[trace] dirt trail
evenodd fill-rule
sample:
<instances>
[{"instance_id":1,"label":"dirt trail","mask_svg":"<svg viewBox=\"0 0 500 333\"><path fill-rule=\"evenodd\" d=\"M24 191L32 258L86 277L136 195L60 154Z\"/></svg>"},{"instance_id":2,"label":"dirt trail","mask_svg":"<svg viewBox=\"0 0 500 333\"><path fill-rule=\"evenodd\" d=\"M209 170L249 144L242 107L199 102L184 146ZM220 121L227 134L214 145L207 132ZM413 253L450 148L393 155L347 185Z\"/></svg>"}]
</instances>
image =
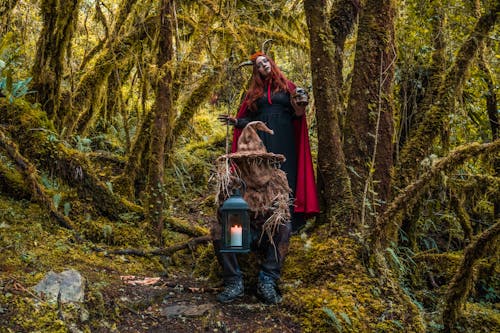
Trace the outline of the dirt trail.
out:
<instances>
[{"instance_id":1,"label":"dirt trail","mask_svg":"<svg viewBox=\"0 0 500 333\"><path fill-rule=\"evenodd\" d=\"M229 304L221 304L216 300L217 288L207 288L206 282L190 278L180 277L170 277L153 280L142 280L138 279L139 283L155 283L149 285L133 284L134 280L124 281L107 289L105 296L110 304L118 305L121 309L117 331L122 333L133 332L243 332L247 333L258 332L300 332L299 326L295 324L282 305L264 305L255 295L254 290L246 290L244 297Z\"/></svg>"}]
</instances>

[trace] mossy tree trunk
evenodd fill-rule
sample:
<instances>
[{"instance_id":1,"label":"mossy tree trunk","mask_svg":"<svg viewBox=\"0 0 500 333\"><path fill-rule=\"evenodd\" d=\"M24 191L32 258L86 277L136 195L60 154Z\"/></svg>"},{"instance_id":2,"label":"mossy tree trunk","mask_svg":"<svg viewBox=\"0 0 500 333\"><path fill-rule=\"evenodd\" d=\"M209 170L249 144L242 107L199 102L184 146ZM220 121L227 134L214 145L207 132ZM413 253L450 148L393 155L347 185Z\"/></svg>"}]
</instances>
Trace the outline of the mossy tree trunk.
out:
<instances>
[{"instance_id":1,"label":"mossy tree trunk","mask_svg":"<svg viewBox=\"0 0 500 333\"><path fill-rule=\"evenodd\" d=\"M51 217L53 218L62 226L69 229L74 229L74 226L71 220L66 216L59 212L55 206L51 197L46 192L38 178L38 172L35 166L31 163L23 156L19 152L16 144L14 143L0 129L0 145L16 163L16 168L24 175L24 181L29 189L31 194L31 199L38 202L42 207L46 207Z\"/></svg>"},{"instance_id":2,"label":"mossy tree trunk","mask_svg":"<svg viewBox=\"0 0 500 333\"><path fill-rule=\"evenodd\" d=\"M374 222L373 216L380 210L379 205L384 205L389 200L391 191L391 169L393 165L393 97L392 92L396 54L394 41L395 17L395 1L374 1L368 0L360 13L358 32L352 82L346 115L344 139L344 152L347 157L346 162L356 175L351 176L352 189L355 200L356 215L360 216L362 222Z\"/></svg>"},{"instance_id":3,"label":"mossy tree trunk","mask_svg":"<svg viewBox=\"0 0 500 333\"><path fill-rule=\"evenodd\" d=\"M84 75L81 78L72 97L71 105L65 111L65 115L62 121L62 126L66 128L65 137L69 137L74 134L84 135L97 116L105 99L105 92L104 88L107 82L108 78L115 68L119 68L121 63L126 63L128 57L132 56L136 50L140 49L140 45L143 40L152 34L155 24L151 19L135 24L129 31L124 31L123 27L114 39L110 39L106 44L101 52L96 56L93 67L86 70Z\"/></svg>"},{"instance_id":4,"label":"mossy tree trunk","mask_svg":"<svg viewBox=\"0 0 500 333\"><path fill-rule=\"evenodd\" d=\"M18 2L18 0L2 0L2 4L0 7L0 36L3 36L7 31L10 24L11 18L11 13L14 8Z\"/></svg>"},{"instance_id":5,"label":"mossy tree trunk","mask_svg":"<svg viewBox=\"0 0 500 333\"><path fill-rule=\"evenodd\" d=\"M398 144L397 151L401 149L407 141L414 133L423 120L425 114L436 100L438 92L445 74L446 68L446 42L445 38L446 34L444 29L446 21L446 15L443 6L440 1L434 0L429 4L431 12L430 17L432 33L431 37L433 48L430 65L419 66L410 73L411 77L407 77L403 80L401 89L405 95L414 97L409 99L403 97L404 103L399 111L399 125L401 133ZM418 84L411 79L420 81ZM410 87L404 85L411 83Z\"/></svg>"},{"instance_id":6,"label":"mossy tree trunk","mask_svg":"<svg viewBox=\"0 0 500 333\"><path fill-rule=\"evenodd\" d=\"M143 121L140 126L135 140L132 146L131 152L127 155L127 161L122 172L117 179L113 182L120 192L132 199L136 197L138 190L135 186L138 176L140 170L147 169L146 161L144 161L143 156L147 155L150 146L151 130L152 120L153 116L151 112L148 112L145 116ZM146 174L148 172L142 172Z\"/></svg>"},{"instance_id":7,"label":"mossy tree trunk","mask_svg":"<svg viewBox=\"0 0 500 333\"><path fill-rule=\"evenodd\" d=\"M342 110L340 94L342 87L342 78L332 51L335 47L331 40L332 33L326 18L326 1L305 0L304 5L310 39L310 52L313 88L315 99L316 118L318 129L318 189L320 193L322 211L319 222L332 224L331 232L339 233L348 228L352 218L352 211L353 207L349 176L346 167L344 153L342 149L339 121L339 116Z\"/></svg>"},{"instance_id":8,"label":"mossy tree trunk","mask_svg":"<svg viewBox=\"0 0 500 333\"><path fill-rule=\"evenodd\" d=\"M492 72L485 56L486 49L486 45L480 49L479 60L479 66L482 72L488 89L485 94L487 111L491 132L492 140L497 140L499 136L500 123L499 122L500 119L498 111L497 89L495 89L496 85ZM499 178L500 174L500 154L497 154L493 159L492 164L494 175ZM494 207L494 216L496 219L500 219L500 198L496 197L493 201Z\"/></svg>"},{"instance_id":9,"label":"mossy tree trunk","mask_svg":"<svg viewBox=\"0 0 500 333\"><path fill-rule=\"evenodd\" d=\"M27 103L15 103L11 104L0 98L0 122L10 125L10 137L16 138L16 142L19 148L19 153L30 161L35 161L38 169L47 170L67 184L71 184L76 190L81 200L87 200L92 203L93 208L101 214L120 221L122 214L133 212L143 215L143 209L112 192L104 182L99 179L86 155L69 147L63 142L53 139L50 134L53 130L51 122L46 119L46 114L40 110L34 109Z\"/></svg>"},{"instance_id":10,"label":"mossy tree trunk","mask_svg":"<svg viewBox=\"0 0 500 333\"><path fill-rule=\"evenodd\" d=\"M425 78L419 78L424 83L422 87L414 83L409 89L405 88L407 95L414 96L415 100L411 99L402 105L399 111L399 126L401 133L396 149L396 160L398 159L400 150L414 133L422 122L426 113L437 100L437 95L445 75L446 67L446 59L445 54L446 48L445 33L444 28L446 20L446 16L442 4L436 0L430 3L431 16L431 22L433 50L431 58L431 62L429 66L423 65L423 68L419 67L413 75L418 78L418 72L424 72ZM409 216L405 216L402 224L401 229L406 236L406 240L401 240L403 244L414 250L417 250L417 235L416 237L417 226L413 218ZM419 209L418 204L412 212L417 212Z\"/></svg>"},{"instance_id":11,"label":"mossy tree trunk","mask_svg":"<svg viewBox=\"0 0 500 333\"><path fill-rule=\"evenodd\" d=\"M442 315L444 327L444 332L448 333L457 332L461 332L458 328L463 307L467 296L471 290L474 279L474 269L477 261L491 253L498 244L497 241L500 234L500 221L492 226L481 234L466 248L462 262L457 272L454 276L447 292L444 310Z\"/></svg>"},{"instance_id":12,"label":"mossy tree trunk","mask_svg":"<svg viewBox=\"0 0 500 333\"><path fill-rule=\"evenodd\" d=\"M455 96L460 95L461 90L467 76L468 70L480 46L494 26L497 20L500 9L500 3L495 3L491 9L479 19L473 31L466 42L461 47L457 54L455 62L448 71L442 83L434 103L426 114L424 119L410 139L402 149L400 159L395 173L397 178L396 185L402 188L417 178L418 174L418 167L423 158L427 156L434 140L441 131L442 123L445 117L453 112Z\"/></svg>"},{"instance_id":13,"label":"mossy tree trunk","mask_svg":"<svg viewBox=\"0 0 500 333\"><path fill-rule=\"evenodd\" d=\"M165 162L168 162L168 156L165 155L165 147L169 146L168 141L171 141L175 113L173 107L171 90L172 88L172 71L173 47L172 43L173 37L173 1L169 0L161 0L159 20L160 18L158 42L159 46L157 60L157 65L160 70L160 75L157 82L156 89L156 97L155 104L153 108L153 119L149 166L148 184L147 188L148 194L148 217L158 239L160 244L162 244L162 233L164 225L164 219L163 210L165 206L166 200L163 175L164 177Z\"/></svg>"},{"instance_id":14,"label":"mossy tree trunk","mask_svg":"<svg viewBox=\"0 0 500 333\"><path fill-rule=\"evenodd\" d=\"M43 20L43 27L39 39L34 64L32 69L33 81L32 89L37 92L36 99L42 106L51 120L57 119L59 111L59 104L61 81L64 74L64 57L71 43L72 35L77 23L77 18L80 0L43 0L41 4L41 13Z\"/></svg>"}]
</instances>

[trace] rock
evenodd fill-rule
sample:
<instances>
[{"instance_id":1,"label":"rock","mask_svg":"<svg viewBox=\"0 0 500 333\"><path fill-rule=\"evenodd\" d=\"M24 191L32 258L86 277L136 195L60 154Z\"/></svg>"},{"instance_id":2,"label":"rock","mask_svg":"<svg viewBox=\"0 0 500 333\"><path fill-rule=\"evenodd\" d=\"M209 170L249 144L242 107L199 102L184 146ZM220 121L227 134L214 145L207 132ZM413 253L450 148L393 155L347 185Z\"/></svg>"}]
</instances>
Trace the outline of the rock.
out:
<instances>
[{"instance_id":1,"label":"rock","mask_svg":"<svg viewBox=\"0 0 500 333\"><path fill-rule=\"evenodd\" d=\"M34 287L36 293L50 302L56 302L60 292L60 300L62 303L75 302L83 302L84 298L84 279L77 270L67 270L57 274L51 271Z\"/></svg>"},{"instance_id":2,"label":"rock","mask_svg":"<svg viewBox=\"0 0 500 333\"><path fill-rule=\"evenodd\" d=\"M168 317L182 316L191 317L197 317L202 316L208 311L213 308L213 304L202 304L200 305L173 305L165 307L161 310L161 315Z\"/></svg>"}]
</instances>

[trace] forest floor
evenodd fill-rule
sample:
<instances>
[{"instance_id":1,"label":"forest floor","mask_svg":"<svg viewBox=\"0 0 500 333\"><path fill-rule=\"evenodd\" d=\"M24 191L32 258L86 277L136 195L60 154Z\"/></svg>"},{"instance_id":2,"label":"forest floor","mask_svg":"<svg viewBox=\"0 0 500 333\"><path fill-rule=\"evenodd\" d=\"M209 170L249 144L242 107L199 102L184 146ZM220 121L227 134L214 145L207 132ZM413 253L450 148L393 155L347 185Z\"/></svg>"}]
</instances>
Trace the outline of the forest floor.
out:
<instances>
[{"instance_id":1,"label":"forest floor","mask_svg":"<svg viewBox=\"0 0 500 333\"><path fill-rule=\"evenodd\" d=\"M158 257L146 258L131 256L109 255L91 250L92 244L75 242L72 233L53 224L42 209L36 204L12 200L0 195L0 333L23 332L69 332L73 333L100 332L180 332L301 332L300 327L284 305L265 305L256 296L250 280L244 297L228 304L219 303L215 296L223 289L218 278L209 278L206 272L194 274L194 270L204 265L216 266L209 247L200 247L191 251L182 251L172 257L173 262L163 265ZM58 273L68 269L76 269L85 279L85 303L74 307L69 304L52 304L34 293L33 288L50 270ZM195 261L201 257L204 252L208 257L203 264L197 265Z\"/></svg>"},{"instance_id":2,"label":"forest floor","mask_svg":"<svg viewBox=\"0 0 500 333\"><path fill-rule=\"evenodd\" d=\"M208 288L205 282L188 277L173 276L168 278L162 278L152 285L138 285L131 281L125 281L107 289L105 297L121 303L121 307L125 307L129 311L122 311L121 318L117 328L117 332L245 332L300 332L300 328L284 310L278 305L265 305L256 297L254 290L247 290L245 296L231 303L223 304L216 300L217 288Z\"/></svg>"}]
</instances>

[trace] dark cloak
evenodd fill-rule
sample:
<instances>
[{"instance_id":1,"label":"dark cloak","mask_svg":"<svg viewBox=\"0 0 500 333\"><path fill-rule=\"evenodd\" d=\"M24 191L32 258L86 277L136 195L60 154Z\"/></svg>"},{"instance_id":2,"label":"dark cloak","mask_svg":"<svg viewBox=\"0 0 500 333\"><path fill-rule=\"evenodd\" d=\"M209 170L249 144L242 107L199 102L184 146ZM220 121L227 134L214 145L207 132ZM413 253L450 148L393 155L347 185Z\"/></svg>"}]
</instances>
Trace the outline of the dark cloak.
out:
<instances>
[{"instance_id":1,"label":"dark cloak","mask_svg":"<svg viewBox=\"0 0 500 333\"><path fill-rule=\"evenodd\" d=\"M250 112L247 97L243 101L237 114L238 126L234 128L231 153L237 152L237 142L243 128L249 121L260 120L275 132L272 138L269 133L258 132L268 152L285 155L287 160L280 168L287 174L287 178L294 195L294 212L304 214L307 218L320 212L309 141L306 116L295 116L290 101L290 94L286 92L278 92L270 95L271 89L267 86L267 93L257 101L258 112ZM295 91L295 85L288 80L288 87L290 91Z\"/></svg>"}]
</instances>

